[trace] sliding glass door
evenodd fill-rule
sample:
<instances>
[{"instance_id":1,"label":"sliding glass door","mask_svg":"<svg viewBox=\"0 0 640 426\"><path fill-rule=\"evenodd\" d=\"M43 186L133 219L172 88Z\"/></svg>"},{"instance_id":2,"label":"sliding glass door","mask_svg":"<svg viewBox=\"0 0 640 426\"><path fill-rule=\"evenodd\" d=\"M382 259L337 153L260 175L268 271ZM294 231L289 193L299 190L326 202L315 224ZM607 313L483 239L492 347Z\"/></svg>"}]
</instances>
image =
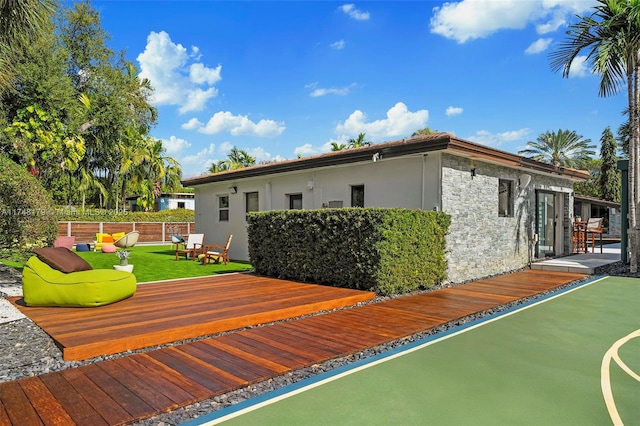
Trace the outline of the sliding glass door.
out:
<instances>
[{"instance_id":1,"label":"sliding glass door","mask_svg":"<svg viewBox=\"0 0 640 426\"><path fill-rule=\"evenodd\" d=\"M556 238L557 214L556 205L556 198L554 193L538 191L536 196L537 202L536 225L538 237L538 243L536 257L555 256Z\"/></svg>"}]
</instances>

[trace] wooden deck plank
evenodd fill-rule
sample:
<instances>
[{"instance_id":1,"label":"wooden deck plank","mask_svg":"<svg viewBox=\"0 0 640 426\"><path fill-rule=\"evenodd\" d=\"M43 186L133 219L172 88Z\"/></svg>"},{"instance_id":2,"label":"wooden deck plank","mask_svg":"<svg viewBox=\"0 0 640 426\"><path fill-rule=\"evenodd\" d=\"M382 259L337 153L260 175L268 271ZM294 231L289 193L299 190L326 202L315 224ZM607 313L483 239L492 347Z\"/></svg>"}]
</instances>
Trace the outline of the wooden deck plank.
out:
<instances>
[{"instance_id":1,"label":"wooden deck plank","mask_svg":"<svg viewBox=\"0 0 640 426\"><path fill-rule=\"evenodd\" d=\"M326 310L345 307L374 298L374 293L260 277L249 274L230 274L223 276L216 276L139 285L136 293L133 297L114 304L92 308L26 307L18 297L12 298L12 302L51 336L62 349L65 360L80 360L106 354L111 354L149 347L290 318Z\"/></svg>"},{"instance_id":2,"label":"wooden deck plank","mask_svg":"<svg viewBox=\"0 0 640 426\"><path fill-rule=\"evenodd\" d=\"M52 426L73 424L73 420L46 386L38 377L31 377L19 382L20 386L39 416L41 421L46 425Z\"/></svg>"},{"instance_id":3,"label":"wooden deck plank","mask_svg":"<svg viewBox=\"0 0 640 426\"><path fill-rule=\"evenodd\" d=\"M245 334L239 333L234 333L227 335L221 336L216 339L217 341L234 347L248 354L262 357L267 360L278 364L290 369L294 369L299 368L305 365L304 358L297 355L291 352L281 350L276 347L252 338Z\"/></svg>"},{"instance_id":4,"label":"wooden deck plank","mask_svg":"<svg viewBox=\"0 0 640 426\"><path fill-rule=\"evenodd\" d=\"M131 415L110 397L108 393L90 379L82 371L84 367L79 368L63 370L59 373L91 406L109 425L122 424L132 419Z\"/></svg>"},{"instance_id":5,"label":"wooden deck plank","mask_svg":"<svg viewBox=\"0 0 640 426\"><path fill-rule=\"evenodd\" d=\"M6 411L8 418L13 425L20 425L24 424L33 425L41 425L43 424L35 409L24 392L19 382L8 382L1 385L0 390L0 399Z\"/></svg>"},{"instance_id":6,"label":"wooden deck plank","mask_svg":"<svg viewBox=\"0 0 640 426\"><path fill-rule=\"evenodd\" d=\"M154 412L162 411L177 407L177 404L170 398L166 396L155 386L158 383L155 377L144 376L139 374L135 370L130 368L131 364L126 361L126 357L118 359L96 364L110 376L116 380L130 392L138 397L143 403L152 408Z\"/></svg>"},{"instance_id":7,"label":"wooden deck plank","mask_svg":"<svg viewBox=\"0 0 640 426\"><path fill-rule=\"evenodd\" d=\"M142 418L156 411L152 407L147 404L139 397L137 393L130 389L108 373L103 367L103 364L89 364L81 368L82 372L111 398L116 403L135 419Z\"/></svg>"},{"instance_id":8,"label":"wooden deck plank","mask_svg":"<svg viewBox=\"0 0 640 426\"><path fill-rule=\"evenodd\" d=\"M287 367L264 356L263 352L259 352L259 355L252 351L247 352L241 349L233 342L226 343L223 339L218 338L216 339L208 339L201 342L207 345L213 347L225 352L232 357L233 360L241 359L252 365L258 366L265 369L269 374L280 373L288 371Z\"/></svg>"},{"instance_id":9,"label":"wooden deck plank","mask_svg":"<svg viewBox=\"0 0 640 426\"><path fill-rule=\"evenodd\" d=\"M86 365L81 367L0 384L0 425L47 424L71 424L111 425L128 423L212 397L251 383L267 379L297 368L352 354L391 341L434 328L467 315L555 288L583 277L583 275L542 271L523 271L450 288L312 316L262 327L250 328L216 337ZM229 300L212 302L216 307L210 315L236 315L246 320L257 306L281 311L288 303L320 304L297 290L304 284L283 282L270 283L249 275L244 275L235 282L218 282L218 290L224 288ZM173 288L183 311L188 311L194 298L198 299L197 305L207 305L201 299L209 300L204 294L211 290L209 278L180 281L181 286ZM170 288L151 283L149 292L140 292L140 298L155 306L144 306L146 321L157 321L158 310L169 309ZM53 308L37 308L41 319L53 329L71 327L75 321L91 321L78 310L57 310ZM116 329L135 319L138 313L132 306L115 306L109 310L88 310L98 316L101 327ZM244 293L239 282L253 287L243 290L251 297L244 312L231 300ZM197 314L182 319L186 325L191 321L205 321ZM334 293L324 290L313 293L321 298ZM274 317L280 314L267 313L264 318ZM172 338L186 330L186 326L176 333ZM137 326L145 328L145 319ZM290 290L289 296L278 297Z\"/></svg>"},{"instance_id":10,"label":"wooden deck plank","mask_svg":"<svg viewBox=\"0 0 640 426\"><path fill-rule=\"evenodd\" d=\"M298 327L311 333L313 332L323 339L327 338L331 340L343 341L350 345L364 345L369 346L374 344L381 339L380 335L373 333L364 333L357 329L355 324L352 326L336 320L332 315L319 315L313 323L307 322L301 322L297 323Z\"/></svg>"},{"instance_id":11,"label":"wooden deck plank","mask_svg":"<svg viewBox=\"0 0 640 426\"><path fill-rule=\"evenodd\" d=\"M285 371L280 366L275 369L270 368L273 363L266 362L263 364L254 362L246 357L235 356L231 353L225 350L213 339L181 346L180 349L193 356L224 371L228 374L239 380L236 384L243 383L251 383L262 377L269 377L280 371Z\"/></svg>"},{"instance_id":12,"label":"wooden deck plank","mask_svg":"<svg viewBox=\"0 0 640 426\"><path fill-rule=\"evenodd\" d=\"M278 329L275 327L262 327L264 328L242 331L241 335L246 336L263 344L267 344L290 355L291 356L301 360L305 365L310 362L316 359L316 353L311 348L307 348L293 340L287 341L282 341L282 335L273 333Z\"/></svg>"},{"instance_id":13,"label":"wooden deck plank","mask_svg":"<svg viewBox=\"0 0 640 426\"><path fill-rule=\"evenodd\" d=\"M206 387L190 379L168 365L145 353L141 353L129 358L135 362L140 364L150 371L151 373L161 377L179 389L173 391L172 396L178 401L182 397L181 405L195 402L204 399L210 395L210 390ZM182 395L179 394L182 390Z\"/></svg>"},{"instance_id":14,"label":"wooden deck plank","mask_svg":"<svg viewBox=\"0 0 640 426\"><path fill-rule=\"evenodd\" d=\"M11 426L11 422L9 417L4 407L4 405L1 400L0 403L0 426Z\"/></svg>"},{"instance_id":15,"label":"wooden deck plank","mask_svg":"<svg viewBox=\"0 0 640 426\"><path fill-rule=\"evenodd\" d=\"M92 407L64 378L61 374L54 373L39 376L42 381L56 398L60 404L72 419L75 424L82 425L91 425L100 426L108 424Z\"/></svg>"},{"instance_id":16,"label":"wooden deck plank","mask_svg":"<svg viewBox=\"0 0 640 426\"><path fill-rule=\"evenodd\" d=\"M183 376L203 387L207 389L207 396L211 396L227 388L237 387L243 381L228 373L197 359L191 355L175 348L169 348L151 352L150 351L149 356L177 371Z\"/></svg>"}]
</instances>

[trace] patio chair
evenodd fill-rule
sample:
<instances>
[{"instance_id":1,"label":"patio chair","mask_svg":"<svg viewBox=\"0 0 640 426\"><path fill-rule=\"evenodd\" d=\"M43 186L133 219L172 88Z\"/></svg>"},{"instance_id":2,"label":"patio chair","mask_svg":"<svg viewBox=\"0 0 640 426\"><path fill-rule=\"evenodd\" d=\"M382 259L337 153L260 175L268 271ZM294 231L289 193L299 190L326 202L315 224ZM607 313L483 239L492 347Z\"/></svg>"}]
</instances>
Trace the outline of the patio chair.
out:
<instances>
[{"instance_id":1,"label":"patio chair","mask_svg":"<svg viewBox=\"0 0 640 426\"><path fill-rule=\"evenodd\" d=\"M601 253L603 253L602 239L603 229L602 224L603 226L603 218L590 218L587 223L586 228L586 240L589 241L589 236L591 239L591 243L592 253L596 252L595 251L596 235L599 235L600 249Z\"/></svg>"},{"instance_id":2,"label":"patio chair","mask_svg":"<svg viewBox=\"0 0 640 426\"><path fill-rule=\"evenodd\" d=\"M204 234L189 234L186 243L178 243L176 246L176 252L175 256L177 261L180 254L184 254L186 259L188 259L190 255L193 260L197 260L196 253L202 253L204 246ZM183 246L183 248L179 247Z\"/></svg>"},{"instance_id":3,"label":"patio chair","mask_svg":"<svg viewBox=\"0 0 640 426\"><path fill-rule=\"evenodd\" d=\"M53 247L64 247L70 249L68 250L72 250L75 242L75 236L61 236L57 237L53 244Z\"/></svg>"},{"instance_id":4,"label":"patio chair","mask_svg":"<svg viewBox=\"0 0 640 426\"><path fill-rule=\"evenodd\" d=\"M126 234L120 238L116 240L113 244L117 247L122 248L126 248L133 247L138 241L140 235L139 231L133 231Z\"/></svg>"},{"instance_id":5,"label":"patio chair","mask_svg":"<svg viewBox=\"0 0 640 426\"><path fill-rule=\"evenodd\" d=\"M226 245L207 245L203 257L203 265L206 265L210 259L215 259L215 263L219 263L221 259L225 265L228 264L229 260L228 251L233 235L229 235L225 244Z\"/></svg>"}]
</instances>

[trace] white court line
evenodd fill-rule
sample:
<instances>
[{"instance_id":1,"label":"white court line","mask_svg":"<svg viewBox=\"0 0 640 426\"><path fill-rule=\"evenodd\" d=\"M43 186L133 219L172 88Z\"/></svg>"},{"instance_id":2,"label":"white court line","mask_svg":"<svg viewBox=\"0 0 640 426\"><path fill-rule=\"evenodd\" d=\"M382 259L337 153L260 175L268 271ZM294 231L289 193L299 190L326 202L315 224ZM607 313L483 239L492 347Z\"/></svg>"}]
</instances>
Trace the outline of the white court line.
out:
<instances>
[{"instance_id":1,"label":"white court line","mask_svg":"<svg viewBox=\"0 0 640 426\"><path fill-rule=\"evenodd\" d=\"M611 360L613 360L630 376L635 380L640 382L640 375L632 370L620 359L618 351L625 344L629 341L640 336L640 329L639 329L616 341L604 355L601 366L601 387L606 406L614 426L623 426L624 424L618 412L613 395L610 378L610 372Z\"/></svg>"}]
</instances>

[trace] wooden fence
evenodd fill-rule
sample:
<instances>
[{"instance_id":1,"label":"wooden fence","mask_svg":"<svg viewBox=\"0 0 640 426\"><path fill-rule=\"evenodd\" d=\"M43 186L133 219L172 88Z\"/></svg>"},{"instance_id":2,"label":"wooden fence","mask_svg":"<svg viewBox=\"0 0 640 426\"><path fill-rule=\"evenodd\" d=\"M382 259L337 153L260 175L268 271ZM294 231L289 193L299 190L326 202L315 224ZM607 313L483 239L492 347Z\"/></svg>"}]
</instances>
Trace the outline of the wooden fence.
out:
<instances>
[{"instance_id":1,"label":"wooden fence","mask_svg":"<svg viewBox=\"0 0 640 426\"><path fill-rule=\"evenodd\" d=\"M121 232L130 232L136 230L140 232L139 242L144 243L171 243L171 235L180 235L184 236L195 232L195 223L191 222L83 222L63 221L58 223L58 236L75 236L75 243L90 243L94 241L97 233L107 233L111 234Z\"/></svg>"}]
</instances>

